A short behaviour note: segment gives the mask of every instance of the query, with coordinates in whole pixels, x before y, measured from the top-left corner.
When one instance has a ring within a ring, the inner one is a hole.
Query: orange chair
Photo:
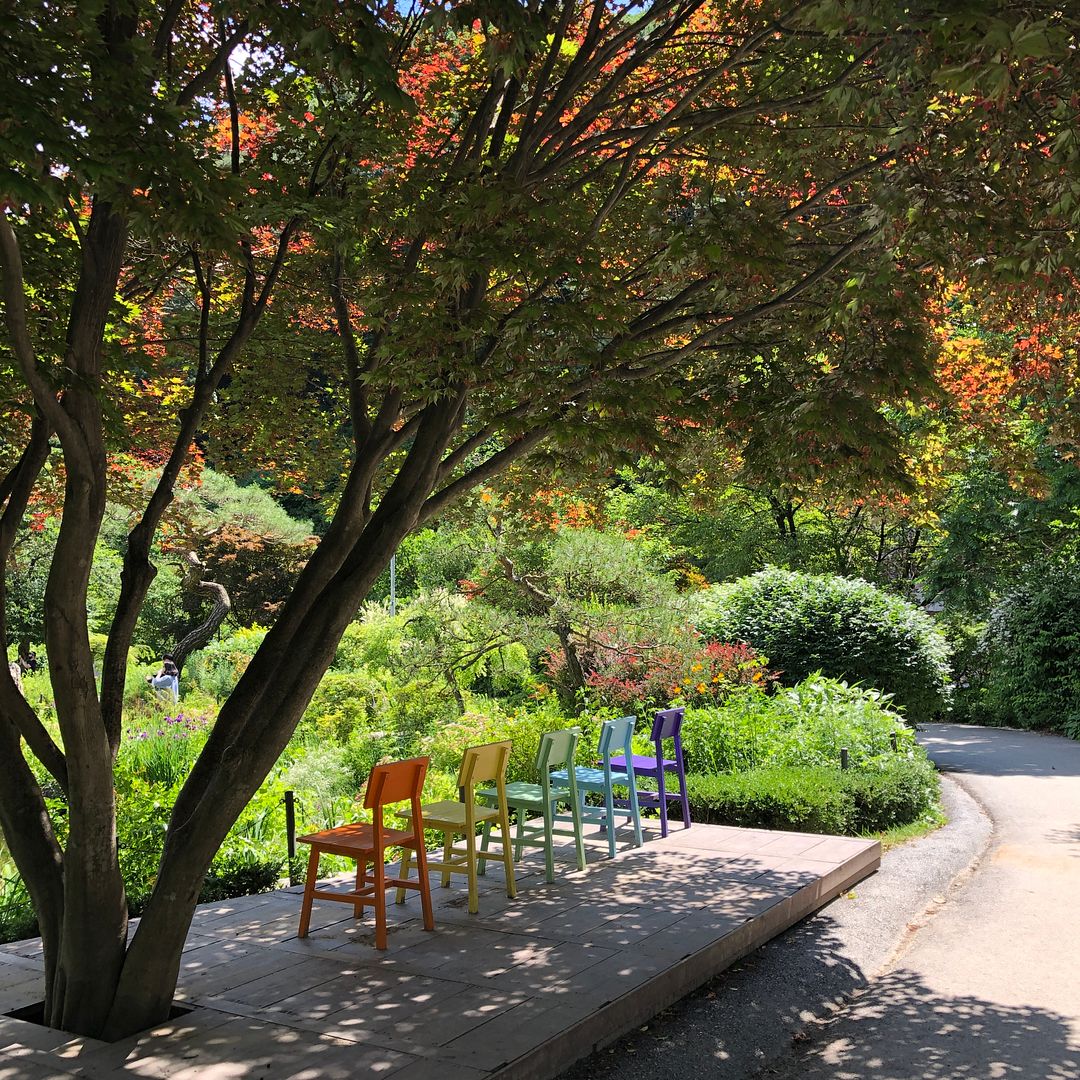
[[[303,938],[308,934],[312,901],[318,899],[353,904],[355,916],[360,919],[364,905],[375,907],[376,947],[381,950],[387,949],[386,890],[392,888],[414,889],[420,891],[424,929],[433,931],[434,925],[420,798],[430,758],[421,757],[375,766],[370,774],[363,807],[373,811],[373,824],[354,823],[300,837],[299,841],[311,845],[298,937]],[[318,891],[316,885],[321,853],[340,855],[356,860],[356,890],[349,892]],[[416,880],[386,877],[385,854],[389,846],[414,851],[418,876]],[[411,803],[411,819],[409,828],[402,830],[386,827],[384,820],[384,807],[407,800]],[[373,865],[369,884],[367,867],[369,862]]]

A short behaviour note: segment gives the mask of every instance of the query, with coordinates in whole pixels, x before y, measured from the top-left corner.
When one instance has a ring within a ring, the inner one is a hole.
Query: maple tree
[[[1062,178],[1076,153],[1068,23],[1051,5],[954,5],[950,19],[898,5],[760,0],[452,5],[218,5],[196,2],[38,5],[27,0],[1,60],[0,257],[4,311],[0,568],[49,460],[62,459],[63,507],[45,593],[45,631],[59,742],[0,670],[0,822],[40,918],[46,967],[45,1019],[55,1027],[111,1039],[167,1016],[189,922],[212,855],[293,732],[347,625],[402,539],[465,492],[529,457],[539,466],[663,453],[705,425],[730,429],[748,463],[820,475],[837,462],[867,472],[891,468],[898,441],[881,404],[920,395],[931,376],[921,318],[925,265],[993,244],[999,273],[1054,269],[1077,212]],[[117,863],[113,765],[122,735],[124,674],[141,607],[154,574],[151,545],[196,443],[215,459],[280,475],[291,488],[316,470],[333,506],[331,522],[219,717],[173,808],[153,892],[129,944],[124,882]],[[130,532],[99,692],[85,626],[87,580],[117,451],[156,452],[161,475]],[[61,847],[22,741],[66,796],[70,828]],[[1017,104],[1027,93],[1041,109],[1037,145],[1016,151]],[[989,180],[999,206],[982,213]]]

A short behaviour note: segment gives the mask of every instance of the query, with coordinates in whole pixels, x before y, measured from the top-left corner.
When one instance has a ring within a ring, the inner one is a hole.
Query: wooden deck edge
[[[746,956],[877,871],[881,861],[881,843],[868,841],[866,847],[829,873],[783,899],[735,929],[607,1004],[572,1026],[489,1074],[491,1080],[551,1080],[576,1062],[605,1047],[644,1024]]]

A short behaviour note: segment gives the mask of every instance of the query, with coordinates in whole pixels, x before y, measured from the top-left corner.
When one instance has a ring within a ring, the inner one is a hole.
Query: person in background
[[[154,689],[161,690],[168,690],[172,695],[173,701],[177,702],[179,698],[179,671],[174,661],[172,654],[166,653],[163,657],[161,669],[155,676],[147,676],[147,680]]]

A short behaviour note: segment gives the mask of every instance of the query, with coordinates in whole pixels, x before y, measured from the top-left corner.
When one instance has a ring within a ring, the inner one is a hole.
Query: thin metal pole
[[[849,766],[849,749],[845,747],[840,749],[840,764],[841,770],[847,770]]]
[[[295,884],[293,870],[296,852],[295,825],[295,798],[293,790],[285,790],[284,799],[286,823],[288,862],[288,871],[290,886]]]
[[[391,556],[389,570],[390,568],[390,614],[392,617],[396,615],[396,553]]]
[[[891,748],[894,752],[898,750],[898,737],[895,731],[890,734],[890,738]]]

